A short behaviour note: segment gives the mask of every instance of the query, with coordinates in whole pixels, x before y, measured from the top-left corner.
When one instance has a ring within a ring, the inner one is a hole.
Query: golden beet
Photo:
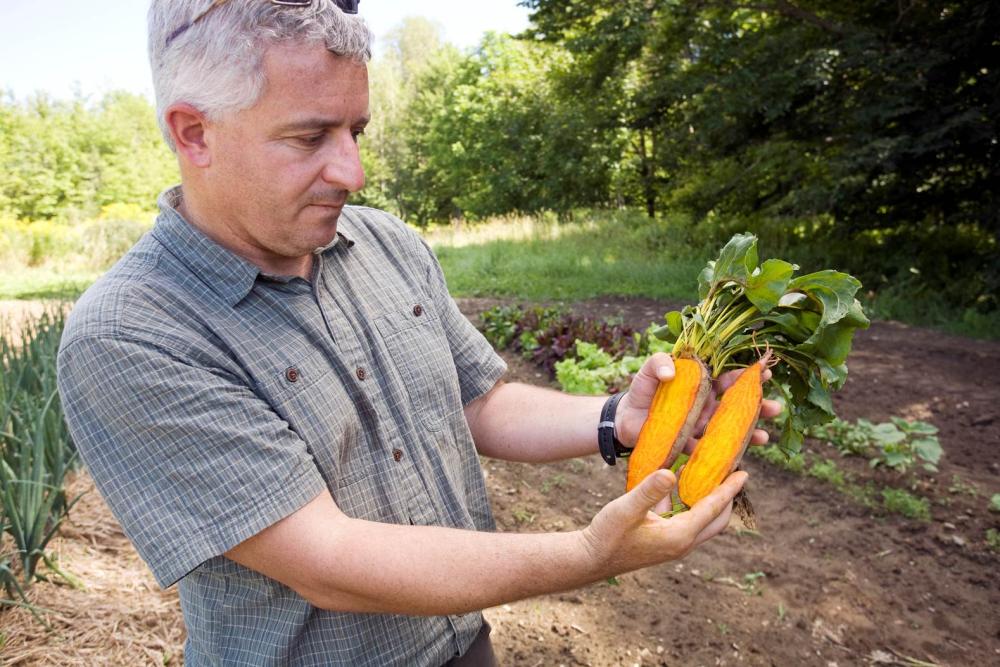
[[[761,383],[761,378],[764,361],[746,368],[724,394],[693,454],[681,472],[678,484],[680,499],[689,507],[711,492],[737,467],[749,442],[759,417],[763,393]]]
[[[709,372],[700,360],[688,358],[675,359],[675,377],[660,383],[655,394],[646,420],[640,432],[637,443],[628,459],[627,492],[640,483],[645,477],[673,461],[691,435],[705,402],[712,391]]]

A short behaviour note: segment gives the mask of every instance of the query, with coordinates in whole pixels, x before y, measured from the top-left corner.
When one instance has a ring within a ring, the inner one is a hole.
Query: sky
[[[109,90],[122,89],[152,97],[145,39],[147,0],[99,0],[93,3],[74,0],[47,0],[43,3],[0,0],[0,92],[12,91],[19,100],[41,90],[63,100],[78,93],[98,97]],[[517,0],[426,0],[419,2],[400,0],[361,0],[360,11],[377,37],[381,37],[408,16],[423,16],[443,25],[446,40],[462,48],[474,46],[485,31],[517,32],[528,26],[528,10],[517,6]]]

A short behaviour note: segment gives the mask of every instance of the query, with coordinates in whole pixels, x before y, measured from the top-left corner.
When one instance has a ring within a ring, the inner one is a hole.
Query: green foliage
[[[830,485],[843,494],[863,506],[902,515],[908,518],[926,521],[930,519],[930,503],[928,499],[917,496],[904,489],[886,487],[879,490],[873,483],[869,482],[863,485],[856,482],[854,476],[840,469],[835,461],[824,458],[820,459],[810,456],[811,463],[807,464],[807,459],[801,452],[789,456],[776,445],[750,448],[748,453],[763,459],[771,464],[796,474],[804,473],[813,478]]]
[[[749,453],[762,459],[775,466],[789,471],[795,474],[802,474],[805,470],[805,459],[802,452],[790,453],[775,445],[769,445],[762,447],[752,447],[748,449]]]
[[[845,488],[846,484],[845,476],[834,461],[827,459],[813,463],[808,470],[807,474],[820,480],[830,484],[839,489]]]
[[[884,465],[900,472],[905,472],[920,460],[924,469],[930,472],[936,472],[938,463],[943,453],[937,434],[938,429],[931,424],[920,421],[909,421],[893,416],[890,422],[876,424],[861,418],[855,424],[837,419],[827,424],[814,426],[809,429],[808,435],[825,441],[834,446],[845,455],[855,455],[869,457],[872,466]]]
[[[563,390],[570,393],[598,395],[606,393],[608,386],[623,374],[620,364],[613,364],[612,357],[594,344],[576,340],[576,359],[570,358],[557,362],[555,366],[556,378]]]
[[[900,514],[908,518],[924,521],[930,521],[930,504],[928,499],[916,496],[904,489],[884,488],[881,493],[884,507],[889,512]]]
[[[487,340],[497,349],[507,349],[518,334],[518,324],[524,314],[522,309],[517,306],[498,306],[483,312],[480,316],[481,322],[481,330]]]
[[[76,580],[61,571],[45,549],[75,501],[67,499],[63,486],[66,475],[76,465],[76,453],[63,417],[56,385],[56,355],[63,325],[62,311],[56,310],[45,314],[23,331],[23,342],[16,342],[0,333],[0,525],[12,540],[23,587],[41,576],[37,567],[42,561],[53,571],[74,585]],[[23,600],[23,592],[6,576],[8,597],[17,591]],[[7,568],[8,575],[14,571]]]
[[[566,358],[555,364],[556,378],[564,392],[580,394],[606,394],[611,388],[624,389],[630,381],[632,376],[638,372],[648,355],[642,356],[626,355],[616,359],[595,344],[577,340],[575,340],[575,357]],[[653,347],[649,352],[662,351]]]
[[[993,512],[1000,513],[1000,494],[993,494],[991,498],[990,503],[989,509]]]
[[[392,156],[392,174],[383,190],[391,194],[394,207],[415,224],[458,218],[478,219],[497,214],[551,210],[566,214],[578,206],[603,202],[607,190],[606,145],[586,109],[564,101],[553,89],[553,72],[571,66],[566,52],[547,45],[527,43],[492,34],[486,36],[475,52],[463,57],[450,47],[439,47],[426,58],[424,67],[403,86],[411,86],[406,111],[397,124],[398,149]]]
[[[760,581],[766,578],[766,572],[758,571],[745,574],[743,578],[743,582],[738,586],[742,591],[748,595],[762,595],[761,585]]]
[[[719,241],[742,229],[752,229],[768,240],[781,239],[797,252],[780,252],[804,267],[842,265],[875,291],[898,285],[918,270],[920,287],[956,307],[982,313],[996,310],[1000,279],[995,183],[1000,170],[997,118],[1000,69],[985,64],[997,58],[996,25],[1000,24],[1000,5],[988,1],[903,4],[814,2],[809,4],[622,0],[611,11],[599,0],[525,0],[532,12],[531,38],[564,47],[575,59],[562,90],[617,125],[627,147],[616,161],[628,184],[614,194],[649,211],[684,211]]]
[[[1000,532],[995,528],[989,528],[986,532],[985,538],[988,547],[995,551],[1000,551]]]
[[[134,205],[147,210],[154,205],[157,194],[165,187],[177,181],[179,176],[174,158],[162,140],[153,108],[143,97],[122,92],[111,92],[94,104],[80,98],[65,103],[40,95],[19,104],[10,97],[0,98],[0,215],[35,222],[57,219],[64,221],[97,216],[103,207],[113,204]],[[35,262],[52,249],[42,246],[31,252]]]
[[[616,320],[596,320],[576,315],[559,307],[537,307],[529,308],[513,305],[493,307],[481,315],[481,329],[488,340],[499,349],[514,349],[539,366],[555,373],[556,379],[566,392],[581,394],[603,394],[611,390],[624,389],[649,355],[658,352],[669,352],[670,346],[651,335],[656,326],[652,325],[644,332],[638,332]]]
[[[708,263],[698,277],[699,304],[666,314],[666,324],[655,335],[674,344],[674,353],[695,356],[705,361],[716,378],[728,368],[742,368],[759,361],[766,349],[781,362],[773,369],[775,385],[780,389],[787,411],[778,445],[792,452],[800,449],[806,428],[833,419],[834,415],[830,393],[840,388],[847,379],[847,359],[855,331],[870,324],[855,296],[861,284],[850,275],[827,269],[795,277],[796,265],[775,258],[759,263],[756,237],[748,233],[734,235],[720,252],[717,259]]]

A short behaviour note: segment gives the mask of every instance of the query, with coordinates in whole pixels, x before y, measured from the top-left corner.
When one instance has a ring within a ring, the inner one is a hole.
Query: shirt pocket
[[[410,403],[408,407],[411,415],[428,430],[437,431],[442,429],[445,418],[462,409],[461,396],[456,368],[448,340],[439,317],[430,303],[416,300],[411,304],[396,307],[375,317],[375,323],[389,356],[387,365],[396,372],[403,384]]]
[[[367,456],[358,456],[363,443],[360,419],[356,407],[344,385],[327,360],[323,350],[301,348],[289,345],[275,353],[263,365],[266,369],[258,383],[259,389],[274,411],[306,444],[321,474],[331,487],[337,483],[362,477],[370,473]]]
[[[256,374],[256,382],[261,392],[272,406],[279,408],[290,401],[307,397],[313,388],[325,381],[333,370],[320,349],[308,349],[303,346],[279,342],[258,362],[260,369]]]

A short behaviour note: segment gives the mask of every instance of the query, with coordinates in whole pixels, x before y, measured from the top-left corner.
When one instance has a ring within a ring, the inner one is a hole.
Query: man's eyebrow
[[[312,130],[343,126],[347,124],[345,120],[334,118],[313,117],[291,122],[283,125],[276,129],[277,133],[285,133],[290,132]],[[370,116],[365,115],[350,124],[353,126],[359,125],[366,126],[370,121]]]

